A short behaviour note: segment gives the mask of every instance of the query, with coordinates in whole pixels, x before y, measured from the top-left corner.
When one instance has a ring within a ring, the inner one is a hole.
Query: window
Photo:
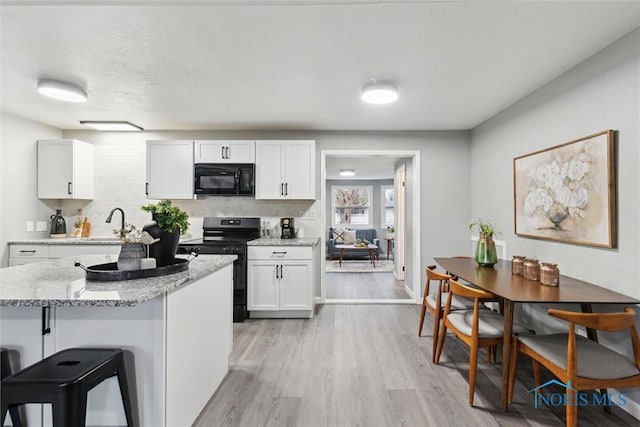
[[[393,186],[389,185],[382,185],[381,188],[381,205],[382,209],[381,216],[381,228],[395,226],[395,190]]]
[[[372,226],[371,209],[371,202],[372,186],[332,186],[332,207],[333,217],[332,221],[334,226]]]

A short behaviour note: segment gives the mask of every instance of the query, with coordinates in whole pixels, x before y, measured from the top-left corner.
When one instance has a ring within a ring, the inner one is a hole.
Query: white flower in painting
[[[560,185],[559,187],[555,188],[554,193],[554,199],[560,204],[567,207],[571,196],[571,192],[568,187],[564,185]]]
[[[577,181],[581,180],[589,169],[588,163],[581,161],[577,159],[573,159],[569,162],[569,166],[567,172],[567,177],[572,181]]]
[[[533,191],[529,193],[525,201],[525,212],[530,214],[537,210],[537,209],[542,208],[545,212],[548,211],[553,203],[553,200],[546,190],[538,188]]]
[[[563,180],[567,178],[568,171],[569,167],[569,163],[568,162],[564,162],[560,168],[560,173],[561,177]]]
[[[571,207],[572,208],[576,208],[583,209],[587,206],[588,202],[588,191],[584,186],[580,186],[577,190],[571,192],[570,196],[569,201],[565,206]]]
[[[546,180],[546,188],[553,190],[557,188],[563,184],[563,180],[561,176],[561,169],[557,162],[553,161],[549,166],[547,175]]]
[[[539,166],[536,171],[536,181],[540,184],[544,184],[539,186],[546,186],[547,179],[550,173],[549,169],[549,165],[545,164],[540,166]]]

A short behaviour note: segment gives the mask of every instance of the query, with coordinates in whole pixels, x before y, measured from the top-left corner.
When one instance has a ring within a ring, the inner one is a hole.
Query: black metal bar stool
[[[0,379],[4,379],[13,373],[13,368],[10,359],[8,350],[4,348],[0,348]],[[14,427],[22,427],[26,422],[26,417],[22,408],[16,407],[9,408],[9,414],[11,418]],[[3,399],[0,397],[0,401]]]
[[[54,427],[85,427],[87,392],[109,377],[117,376],[128,426],[138,426],[137,411],[135,416],[132,401],[134,394],[130,388],[123,350],[116,348],[71,348],[57,353],[3,379],[1,386],[1,404],[0,421],[4,422],[7,410],[18,405],[29,403],[48,403],[52,405]]]

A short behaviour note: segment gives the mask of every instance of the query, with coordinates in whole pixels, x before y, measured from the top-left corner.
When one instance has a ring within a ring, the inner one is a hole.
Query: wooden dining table
[[[590,283],[560,274],[559,287],[542,286],[538,281],[526,280],[523,276],[511,274],[511,261],[500,261],[492,267],[480,267],[473,258],[457,257],[454,258],[434,258],[439,265],[450,273],[476,286],[492,293],[504,301],[503,313],[504,317],[503,351],[502,394],[502,410],[506,412],[508,401],[508,389],[510,356],[512,341],[513,316],[515,303],[574,303],[580,304],[582,312],[592,312],[592,304],[640,304],[640,300],[619,293]],[[597,336],[595,330],[587,330],[588,338],[597,341]]]

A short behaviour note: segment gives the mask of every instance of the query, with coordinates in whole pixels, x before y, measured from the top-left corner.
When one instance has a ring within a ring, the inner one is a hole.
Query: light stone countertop
[[[116,237],[104,237],[73,238],[53,238],[31,239],[11,240],[7,244],[41,245],[122,245],[122,240]]]
[[[0,269],[0,306],[12,306],[39,307],[43,306],[88,307],[94,306],[123,307],[136,306],[174,289],[181,287],[232,264],[237,257],[233,255],[201,255],[191,261],[187,271],[169,275],[133,280],[106,282],[86,281],[85,271],[73,265],[77,261],[87,266],[117,261],[117,255],[83,255],[52,260]]]
[[[93,237],[81,238],[52,238],[30,239],[11,240],[6,243],[10,244],[41,245],[122,245],[123,241],[119,238],[114,236],[91,236]],[[180,243],[187,241],[190,239],[194,239],[192,236],[181,238]]]
[[[300,239],[296,238],[292,239],[285,239],[270,237],[266,237],[253,240],[248,242],[247,245],[250,246],[315,246],[319,243],[320,239],[318,238],[304,238]]]

